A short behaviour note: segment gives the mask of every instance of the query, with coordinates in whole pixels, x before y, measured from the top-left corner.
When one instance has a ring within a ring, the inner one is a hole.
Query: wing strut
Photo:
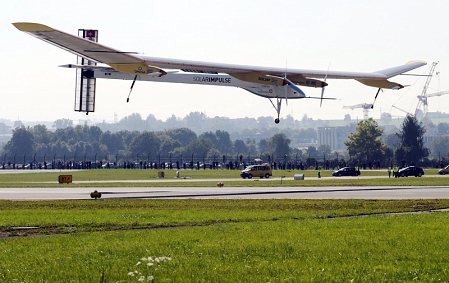
[[[374,104],[377,98],[379,93],[379,92],[383,89],[379,88],[376,94],[373,102],[371,106],[371,110],[372,108],[373,110]]]
[[[138,75],[135,75],[134,79],[133,80],[132,85],[131,85],[129,94],[127,100],[127,104],[129,102],[129,98],[132,91],[134,85],[136,81]]]
[[[282,98],[276,97],[277,101],[277,108],[274,104],[270,98],[268,98],[270,101],[272,105],[275,109],[277,112],[277,119],[276,117],[275,122],[277,125],[280,121],[279,116],[280,116],[280,112],[282,103]]]

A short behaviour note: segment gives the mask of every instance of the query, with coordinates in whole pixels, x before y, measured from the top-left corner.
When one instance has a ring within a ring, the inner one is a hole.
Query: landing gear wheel
[[[280,120],[279,118],[280,114],[282,99],[283,98],[276,97],[277,103],[277,108],[274,104],[271,100],[272,99],[269,99],[271,103],[275,109],[277,113],[277,118],[275,119],[275,123],[278,124],[279,124]]]

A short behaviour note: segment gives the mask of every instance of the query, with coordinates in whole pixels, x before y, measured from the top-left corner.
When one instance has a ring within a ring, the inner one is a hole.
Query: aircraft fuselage
[[[304,96],[295,92],[287,86],[278,86],[259,83],[253,83],[240,80],[229,75],[219,74],[203,74],[181,73],[175,72],[177,73],[169,73],[161,77],[153,76],[147,76],[143,75],[137,77],[137,81],[146,81],[170,83],[195,84],[202,85],[228,86],[242,88],[256,95],[267,98],[275,98],[279,97],[283,98],[294,99],[304,98]],[[93,70],[93,78],[111,79],[134,80],[135,75],[119,72],[109,72],[101,70]]]

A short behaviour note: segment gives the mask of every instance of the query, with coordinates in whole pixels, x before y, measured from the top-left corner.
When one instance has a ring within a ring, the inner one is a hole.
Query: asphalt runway
[[[449,198],[449,187],[434,187],[430,186],[422,187],[281,187],[217,187],[145,187],[81,188],[67,186],[58,188],[0,188],[0,199],[11,200],[52,200],[75,199],[91,199],[90,193],[96,190],[102,193],[101,199],[125,198],[160,199],[179,199],[183,198],[202,199],[210,199],[214,198],[219,199],[239,198],[246,199],[436,199]]]

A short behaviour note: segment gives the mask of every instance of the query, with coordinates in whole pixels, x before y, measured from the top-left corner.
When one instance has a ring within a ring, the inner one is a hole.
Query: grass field
[[[192,199],[174,200],[134,200],[107,199],[103,200],[53,201],[0,201],[0,282],[381,282],[449,282],[449,215],[446,211],[432,212],[428,211],[449,208],[449,200],[324,200],[260,199],[196,200]],[[157,172],[140,170],[93,170],[70,172],[76,180],[115,180],[105,185],[135,185],[122,180],[154,180]],[[325,178],[301,181],[283,181],[304,184],[308,182],[318,184],[387,182],[398,185],[447,183],[447,178],[432,175],[426,170],[426,177],[392,179],[384,178],[362,179]],[[67,187],[86,184],[55,184],[59,172],[52,173],[0,174],[0,186],[19,186],[23,184],[36,184]],[[216,171],[188,171],[192,179],[217,179],[236,178],[229,175],[217,175]],[[242,179],[241,186],[268,184],[280,187],[280,180],[256,182]],[[147,182],[145,186],[166,184]],[[237,171],[216,170],[228,174]],[[284,175],[299,173],[284,171]],[[373,174],[386,174],[373,170]]]
[[[142,276],[155,282],[302,282],[307,281],[330,282],[406,282],[410,281],[445,282],[449,277],[449,263],[448,214],[444,212],[409,214],[385,214],[391,212],[412,212],[449,207],[449,200],[366,201],[362,200],[123,200],[104,200],[100,201],[41,201],[37,202],[1,201],[0,220],[2,218],[0,246],[0,281],[5,282],[137,282]],[[33,226],[39,228],[28,230],[15,230],[16,226]]]

